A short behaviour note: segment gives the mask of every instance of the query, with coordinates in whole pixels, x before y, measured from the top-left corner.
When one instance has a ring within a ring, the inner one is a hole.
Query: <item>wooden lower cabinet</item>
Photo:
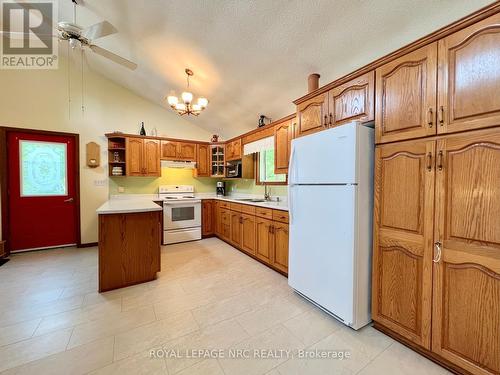
[[[231,203],[215,200],[204,200],[202,217],[204,221],[210,209],[212,213],[211,225],[216,236],[247,254],[258,259],[272,268],[286,274],[288,270],[288,240],[289,236],[288,213],[284,211],[261,208],[256,210],[254,206]],[[203,233],[205,233],[205,225],[202,223]],[[269,216],[269,219],[256,215]]]
[[[252,255],[255,255],[256,243],[256,219],[254,215],[246,214],[241,214],[242,221],[241,228],[241,243],[240,245],[242,250]]]
[[[231,242],[231,211],[227,209],[222,208],[220,211],[220,234],[221,238],[225,240],[227,242]]]
[[[289,225],[284,223],[274,222],[273,226],[274,244],[273,252],[272,261],[273,266],[279,269],[284,272],[288,273],[288,257],[289,235]]]
[[[456,371],[475,374],[500,374],[500,130],[490,129],[440,137],[433,139],[379,146],[376,151],[375,196],[375,225],[373,272],[373,318],[378,325],[404,337],[410,342],[425,350],[435,359],[455,367]]]
[[[215,233],[214,210],[215,201],[211,200],[202,200],[202,236],[211,236]]]
[[[272,263],[272,254],[274,250],[274,237],[272,236],[273,224],[273,220],[264,219],[256,216],[256,257],[268,263]]]

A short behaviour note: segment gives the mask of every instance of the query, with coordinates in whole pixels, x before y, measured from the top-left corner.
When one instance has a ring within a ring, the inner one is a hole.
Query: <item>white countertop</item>
[[[129,213],[147,212],[154,211],[161,211],[162,207],[155,203],[152,199],[142,198],[134,198],[130,199],[111,199],[106,202],[95,211],[99,214],[106,214]]]
[[[256,198],[254,197],[249,197],[243,196],[241,197],[237,196],[231,197],[233,196],[218,196],[214,194],[210,195],[209,194],[203,195],[200,194],[198,197],[202,199],[214,199],[224,201],[255,206],[268,208],[286,211],[288,211],[288,205],[286,201],[272,201],[260,202],[242,201],[241,198]]]
[[[139,212],[158,211],[163,209],[158,205],[153,201],[161,201],[156,194],[121,194],[119,195],[112,195],[109,200],[96,210],[98,214],[106,214],[134,212]],[[288,211],[288,205],[284,196],[279,198],[283,199],[278,202],[274,200],[272,201],[260,202],[242,201],[241,199],[255,198],[257,199],[262,198],[261,196],[249,195],[231,195],[222,197],[218,196],[214,193],[199,193],[194,196],[200,200],[207,199],[213,199],[230,202],[274,209]]]

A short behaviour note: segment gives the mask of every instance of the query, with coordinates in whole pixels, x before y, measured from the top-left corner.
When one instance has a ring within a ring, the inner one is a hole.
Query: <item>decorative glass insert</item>
[[[35,196],[63,196],[67,195],[67,167],[66,163],[67,157],[67,145],[63,143],[21,140],[19,149],[20,163],[20,192],[22,197]]]
[[[274,149],[267,149],[259,153],[259,178],[260,182],[286,182],[286,174],[275,174],[274,167]]]

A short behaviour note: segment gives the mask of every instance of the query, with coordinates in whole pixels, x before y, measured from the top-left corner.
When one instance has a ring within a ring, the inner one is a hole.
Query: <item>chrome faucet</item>
[[[264,198],[266,201],[270,201],[271,200],[270,189],[268,193],[268,186],[265,182],[264,184],[264,188],[265,190],[264,194]]]

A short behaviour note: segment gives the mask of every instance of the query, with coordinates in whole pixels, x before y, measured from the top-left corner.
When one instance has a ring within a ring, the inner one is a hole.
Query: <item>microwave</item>
[[[241,178],[242,173],[241,166],[241,161],[237,161],[239,162],[228,162],[226,172],[226,177],[229,178]]]

